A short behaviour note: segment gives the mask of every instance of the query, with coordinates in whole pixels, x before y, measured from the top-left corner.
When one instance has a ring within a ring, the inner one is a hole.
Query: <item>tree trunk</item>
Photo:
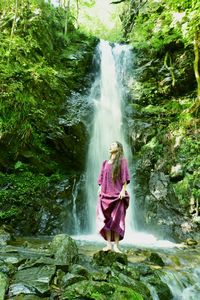
[[[76,0],[76,6],[77,14],[76,19],[77,29],[79,26],[78,20],[79,16],[79,0]]]
[[[70,4],[70,0],[68,0],[67,7],[65,4],[67,3],[63,4],[65,5],[66,15],[65,20],[65,24],[64,35],[66,36],[68,29],[68,24],[69,14]]]
[[[199,38],[198,31],[196,31],[194,37],[194,70],[195,76],[197,83],[197,98],[193,105],[191,107],[189,111],[193,113],[196,112],[197,114],[200,107],[200,80],[199,63]]]
[[[194,62],[194,68],[195,76],[197,83],[197,96],[200,101],[200,82],[199,65],[199,45],[198,34],[196,31],[194,39],[194,53],[195,57]]]
[[[12,39],[16,25],[16,22],[18,10],[18,0],[16,0],[15,3],[15,13],[12,25],[11,34],[10,38]]]
[[[12,24],[10,39],[8,53],[8,57],[7,61],[9,64],[11,50],[11,46],[14,33],[14,31],[16,27],[16,23],[18,11],[18,0],[16,0],[15,3],[15,7],[14,18]]]

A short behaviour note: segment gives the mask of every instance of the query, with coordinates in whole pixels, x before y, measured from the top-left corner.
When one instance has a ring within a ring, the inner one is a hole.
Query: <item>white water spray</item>
[[[125,156],[130,164],[130,152],[124,137],[123,130],[123,121],[122,114],[125,89],[123,87],[123,82],[127,77],[128,63],[130,66],[130,59],[126,59],[130,56],[130,48],[125,45],[115,45],[112,47],[107,41],[101,41],[98,47],[98,52],[97,54],[100,58],[100,76],[97,77],[91,89],[90,99],[94,102],[95,106],[93,129],[89,146],[86,177],[86,183],[88,210],[89,233],[96,233],[96,214],[97,192],[98,188],[97,183],[98,174],[99,174],[102,162],[109,157],[108,151],[109,145],[114,141],[118,141],[122,143],[124,148]],[[126,228],[133,231],[135,229],[133,219],[134,221],[133,212],[130,205],[127,216],[127,224]],[[132,205],[134,199],[131,187],[131,185],[128,190],[131,197]],[[100,91],[97,93],[97,88]]]

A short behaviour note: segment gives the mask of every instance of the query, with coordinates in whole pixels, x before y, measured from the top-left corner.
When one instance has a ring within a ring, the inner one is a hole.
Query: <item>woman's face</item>
[[[118,146],[116,142],[114,142],[110,145],[109,150],[109,152],[112,153],[114,153],[118,151]]]

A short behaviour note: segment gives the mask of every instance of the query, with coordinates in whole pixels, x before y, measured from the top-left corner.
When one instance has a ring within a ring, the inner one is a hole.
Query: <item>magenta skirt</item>
[[[129,204],[129,196],[127,192],[126,193],[126,197],[122,199],[119,198],[119,195],[113,196],[103,193],[101,193],[98,199],[97,208],[97,227],[98,231],[106,241],[106,231],[111,231],[111,241],[114,241],[114,232],[118,233],[119,235],[119,240],[122,240],[124,238],[125,228],[125,223],[126,209],[128,208]]]

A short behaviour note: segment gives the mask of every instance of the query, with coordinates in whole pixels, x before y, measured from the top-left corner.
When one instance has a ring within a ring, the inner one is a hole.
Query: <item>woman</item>
[[[98,183],[100,187],[99,192],[99,197],[97,207],[97,226],[100,233],[107,242],[107,246],[103,248],[104,251],[108,251],[112,250],[112,241],[115,242],[113,247],[113,251],[121,253],[119,249],[119,241],[123,239],[124,235],[125,227],[125,220],[126,210],[129,204],[129,196],[126,190],[126,185],[130,182],[130,178],[126,159],[123,156],[123,147],[121,143],[117,142],[113,142],[110,146],[109,153],[110,151],[110,156],[109,160],[105,160],[102,165],[100,175],[99,173]]]

